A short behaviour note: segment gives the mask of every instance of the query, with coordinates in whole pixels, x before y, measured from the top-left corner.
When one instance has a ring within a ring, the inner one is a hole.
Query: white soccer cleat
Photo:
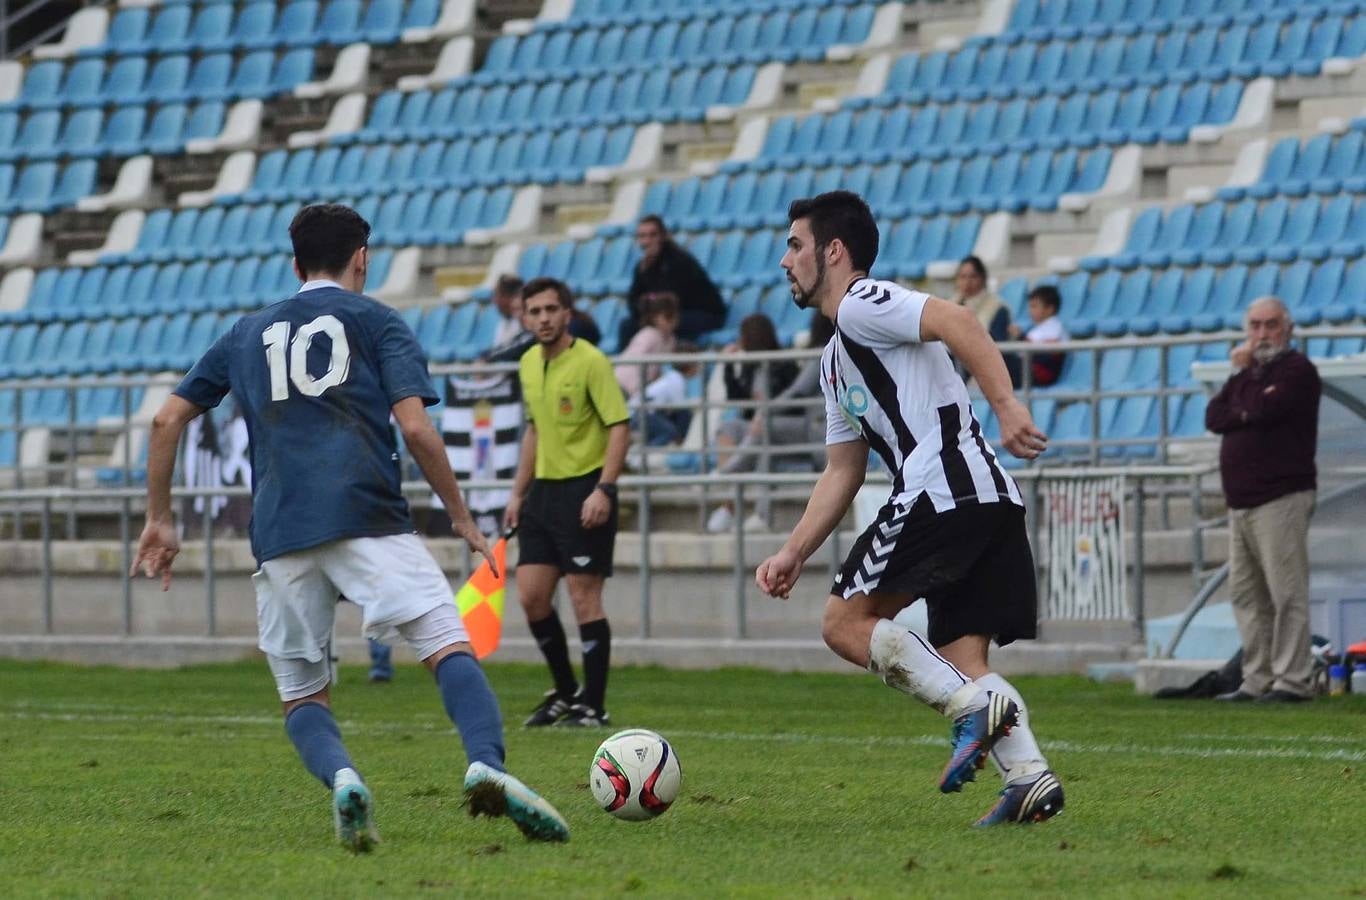
[[[368,789],[354,770],[350,768],[343,768],[334,775],[333,800],[334,821],[337,838],[342,845],[353,852],[367,852],[380,840],[373,822],[373,799]]]
[[[474,762],[467,769],[464,782],[464,791],[471,816],[508,817],[529,840],[562,842],[570,839],[567,823],[552,805],[513,776],[504,772],[500,772],[481,762]]]

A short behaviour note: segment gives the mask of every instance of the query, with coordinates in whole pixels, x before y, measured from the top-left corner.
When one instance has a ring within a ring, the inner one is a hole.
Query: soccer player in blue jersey
[[[391,414],[427,480],[451,515],[453,531],[493,564],[487,541],[472,520],[426,407],[437,402],[421,347],[396,311],[362,294],[367,273],[369,225],[352,209],[335,203],[303,207],[290,225],[295,271],[303,285],[293,297],[243,317],[202,357],[154,417],[149,443],[146,521],[133,567],[168,587],[179,546],[169,500],[177,444],[186,425],[231,392],[242,408],[250,438],[253,502],[251,543],[259,568],[254,575],[260,647],[266,654],[283,704],[286,731],[307,770],[331,790],[337,838],[351,850],[366,850],[376,839],[372,797],[341,740],[340,730],[330,710],[330,643],[338,593],[362,607],[366,637],[403,636],[435,677],[446,711],[457,728],[469,761],[463,784],[471,815],[508,816],[529,839],[566,841],[568,825],[551,805],[505,771],[502,723],[498,703],[472,652],[447,579],[415,533],[400,487],[400,467]]]

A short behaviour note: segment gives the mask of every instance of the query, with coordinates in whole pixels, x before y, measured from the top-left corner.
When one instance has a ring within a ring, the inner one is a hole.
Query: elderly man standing
[[[1315,454],[1321,382],[1313,363],[1289,345],[1293,323],[1283,303],[1273,296],[1254,300],[1246,315],[1247,340],[1230,353],[1235,372],[1207,406],[1206,428],[1222,436],[1220,459],[1222,482],[1229,510],[1232,605],[1243,645],[1243,679],[1239,689],[1217,697],[1224,701],[1299,702],[1311,699],[1311,644],[1308,603],[1309,579],[1307,533],[1315,502],[1316,480]]]

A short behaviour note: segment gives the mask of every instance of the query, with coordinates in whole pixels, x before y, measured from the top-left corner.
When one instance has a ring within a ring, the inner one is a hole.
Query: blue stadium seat
[[[363,39],[359,27],[361,10],[359,0],[330,0],[319,20],[315,32],[315,39],[317,43],[342,45]]]
[[[74,107],[92,106],[101,103],[100,89],[105,76],[105,65],[102,59],[89,58],[74,61],[67,70],[58,102],[53,104]]]
[[[275,23],[273,34],[273,44],[277,46],[313,46],[320,42],[315,32],[315,25],[318,14],[318,4],[312,0],[294,0],[281,9]]]
[[[35,63],[26,70],[19,94],[14,100],[0,108],[17,109],[34,109],[53,108],[61,104],[60,93],[65,68],[61,62],[50,60]]]
[[[1258,206],[1255,200],[1248,199],[1225,208],[1218,232],[1208,245],[1199,247],[1200,260],[1208,264],[1224,266],[1233,261],[1234,253],[1240,248],[1244,247],[1252,230],[1254,222],[1259,214]],[[1201,234],[1196,237],[1194,244],[1203,244],[1205,235]],[[1180,256],[1180,261],[1184,262],[1189,256]]]
[[[57,155],[65,157],[88,157],[97,156],[101,154],[100,137],[104,122],[104,113],[97,109],[82,109],[69,114],[64,127],[53,148]]]
[[[141,152],[144,147],[143,131],[146,124],[147,114],[146,106],[119,106],[111,114],[100,137],[99,152],[115,157],[130,156]]]
[[[12,142],[7,145],[0,145],[0,160],[15,161],[26,158],[39,159],[50,159],[56,156],[53,146],[61,126],[61,113],[53,110],[29,113]]]
[[[186,99],[184,88],[190,74],[190,61],[188,56],[182,54],[161,57],[157,61],[146,78],[137,94],[128,98],[129,102],[144,104],[151,102],[161,103],[178,101]]]
[[[77,56],[116,55],[138,53],[151,17],[151,10],[145,7],[119,8],[111,20],[103,42],[99,45],[77,49]]]

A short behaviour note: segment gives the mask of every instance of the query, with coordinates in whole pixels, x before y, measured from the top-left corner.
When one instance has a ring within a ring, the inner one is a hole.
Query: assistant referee
[[[525,726],[603,727],[610,721],[604,705],[612,636],[602,603],[603,582],[611,574],[618,515],[616,487],[630,440],[626,402],[606,356],[589,342],[570,334],[574,298],[568,286],[553,278],[537,278],[523,286],[524,323],[537,340],[520,359],[519,376],[528,419],[512,494],[505,513],[506,524],[519,530],[520,552],[515,581],[530,629],[550,668],[554,686],[526,721]],[[563,627],[551,602],[560,577],[566,579],[583,646],[583,687],[576,683]]]

